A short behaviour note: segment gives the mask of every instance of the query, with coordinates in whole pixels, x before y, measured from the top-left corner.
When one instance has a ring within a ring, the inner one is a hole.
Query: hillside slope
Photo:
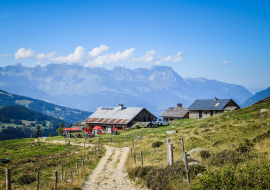
[[[0,85],[0,90],[3,90],[9,93],[27,97],[40,100],[54,104],[56,104],[62,106],[77,109],[71,106],[73,105],[68,103],[69,102],[64,102],[55,98],[51,96],[45,92],[29,85],[18,86],[8,85]]]
[[[91,112],[83,111],[69,108],[57,105],[43,101],[23,96],[21,96],[14,94],[10,94],[6,91],[0,90],[0,106],[16,105],[20,105],[30,109],[37,112],[63,120],[70,123],[76,123],[77,121],[81,121],[88,117],[88,116],[92,114]]]
[[[69,123],[53,117],[45,115],[44,114],[33,111],[23,106],[11,105],[12,106],[7,106],[0,109],[0,120],[1,124],[0,137],[1,140],[6,140],[18,138],[25,138],[29,137],[34,136],[35,132],[35,126],[40,125],[42,134],[43,136],[47,136],[51,133],[52,133],[56,134],[56,130],[60,127],[61,123],[63,122],[66,127],[69,127]]]
[[[172,123],[168,126],[151,129],[147,128],[120,132],[121,135],[113,137],[113,146],[122,147],[127,146],[132,147],[131,140],[133,140],[135,148],[133,151],[138,155],[136,164],[134,164],[134,158],[129,158],[127,165],[130,176],[133,180],[137,177],[141,178],[141,182],[151,189],[218,189],[222,187],[225,189],[270,189],[270,179],[268,173],[270,166],[270,145],[270,100],[250,107],[218,115],[203,119],[194,119],[180,120],[184,123]],[[185,151],[188,152],[197,148],[205,148],[203,152],[195,152],[188,153],[190,157],[187,162],[192,163],[190,170],[191,184],[186,183],[186,177],[183,163],[182,148],[180,138],[184,138]],[[173,146],[175,164],[171,167],[165,167],[167,164],[167,138],[169,138]],[[101,142],[111,144],[110,141],[111,136],[103,136]],[[143,151],[143,158],[144,168],[140,168],[140,151]],[[134,141],[137,135],[142,136],[142,140]],[[153,147],[152,144],[160,141],[160,146]],[[166,131],[175,131],[179,132],[172,134],[166,134]],[[129,142],[126,142],[126,137],[131,138]],[[202,177],[196,177],[199,172]],[[198,162],[204,165],[196,164]]]
[[[258,92],[253,96],[246,100],[241,106],[243,108],[247,107],[269,96],[270,96],[270,87],[265,90]]]

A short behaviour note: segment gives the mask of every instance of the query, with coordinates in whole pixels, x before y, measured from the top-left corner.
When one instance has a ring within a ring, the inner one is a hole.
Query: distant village
[[[181,103],[176,103],[174,107],[169,107],[160,114],[159,118],[143,107],[125,107],[122,103],[117,107],[103,107],[97,108],[96,112],[91,115],[82,122],[77,122],[71,129],[76,127],[81,129],[85,126],[90,132],[94,129],[99,129],[100,134],[105,133],[110,133],[116,130],[125,130],[130,128],[141,127],[155,127],[163,125],[167,122],[174,122],[175,120],[188,119],[197,119],[209,117],[226,112],[235,110],[240,109],[239,105],[231,99],[220,99],[216,98],[210,99],[199,99],[192,103],[191,107],[183,107]],[[158,119],[162,117],[164,119]]]

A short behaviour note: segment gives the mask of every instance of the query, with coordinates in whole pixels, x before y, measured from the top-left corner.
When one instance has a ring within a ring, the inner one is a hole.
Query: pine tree
[[[60,126],[61,127],[56,130],[58,132],[58,136],[63,136],[64,131],[65,127],[64,129],[64,123],[62,122]]]
[[[35,138],[41,137],[41,132],[40,125],[37,125],[36,133],[35,134]]]

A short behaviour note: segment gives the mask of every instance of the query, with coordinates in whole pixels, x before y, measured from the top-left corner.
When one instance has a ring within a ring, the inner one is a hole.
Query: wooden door
[[[199,118],[202,118],[202,111],[199,111]]]

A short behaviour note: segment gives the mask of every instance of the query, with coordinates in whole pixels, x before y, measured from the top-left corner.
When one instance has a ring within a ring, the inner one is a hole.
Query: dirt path
[[[107,150],[105,155],[101,160],[96,168],[88,178],[85,183],[84,187],[82,188],[85,190],[113,190],[111,189],[120,190],[136,190],[141,188],[139,188],[134,186],[134,183],[129,180],[124,170],[124,166],[129,152],[129,148],[125,147],[126,148],[116,148],[105,146]]]
[[[111,189],[118,190],[147,190],[147,188],[141,188],[135,187],[134,182],[129,180],[125,171],[125,163],[129,154],[129,147],[120,148],[116,148],[107,146],[103,146],[107,149],[105,156],[102,157],[98,165],[94,171],[90,175],[86,181],[83,190],[113,190]],[[62,141],[53,140],[51,141],[46,141],[48,143],[59,143],[63,144],[66,142]],[[71,142],[71,144],[76,145],[84,146],[83,144],[76,144]],[[93,144],[85,144],[85,146],[94,146]],[[45,142],[45,138],[40,140]]]

